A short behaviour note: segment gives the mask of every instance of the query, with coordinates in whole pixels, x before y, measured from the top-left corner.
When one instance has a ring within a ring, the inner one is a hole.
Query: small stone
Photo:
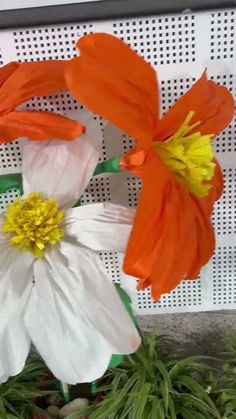
[[[50,405],[46,410],[47,413],[53,418],[60,418],[60,409],[56,406]]]
[[[60,416],[61,418],[65,418],[71,414],[82,408],[84,408],[88,407],[89,403],[88,399],[84,398],[77,398],[75,399],[61,408],[60,412]]]
[[[62,407],[61,406],[64,404],[62,396],[58,393],[53,393],[55,394],[51,394],[47,399],[47,403],[50,405]]]

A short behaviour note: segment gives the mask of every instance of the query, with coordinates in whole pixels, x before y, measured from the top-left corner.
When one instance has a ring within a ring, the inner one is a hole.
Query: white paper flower
[[[98,123],[89,115],[78,115],[87,128],[86,134],[71,142],[56,141],[42,142],[29,141],[25,143],[22,155],[22,173],[25,198],[31,193],[41,193],[45,199],[54,198],[65,211],[62,226],[65,231],[63,238],[53,246],[48,246],[43,257],[37,257],[30,251],[19,251],[15,245],[9,245],[9,233],[3,232],[5,217],[1,216],[0,243],[0,382],[6,381],[9,376],[15,375],[23,369],[32,341],[50,369],[57,378],[68,383],[89,382],[103,375],[108,366],[112,354],[129,354],[136,350],[140,342],[140,338],[104,268],[97,251],[115,251],[124,252],[132,223],[133,211],[110,203],[101,203],[72,208],[86,187],[93,173],[99,157],[102,138]]]

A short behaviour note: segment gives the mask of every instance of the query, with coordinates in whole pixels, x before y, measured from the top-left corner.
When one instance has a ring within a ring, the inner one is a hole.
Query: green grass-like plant
[[[157,337],[154,330],[150,335],[144,336],[142,344],[136,353],[125,358],[118,368],[108,370],[105,376],[100,380],[98,389],[99,401],[85,409],[81,409],[66,419],[76,419],[85,415],[90,419],[230,419],[236,419],[236,335],[232,335],[228,340],[228,348],[222,359],[217,361],[218,370],[212,367],[209,357],[194,356],[183,358],[180,351],[180,345],[174,345],[171,350],[170,341],[165,337]],[[54,381],[46,381],[41,379],[49,373],[44,364],[40,362],[29,362],[25,367],[23,371],[15,377],[11,377],[6,383],[0,385],[0,419],[29,419],[36,418],[35,413],[42,417],[49,418],[48,414],[35,404],[37,400],[55,392],[50,390],[54,387]]]
[[[227,351],[221,355],[223,355],[223,365],[220,371],[217,375],[212,372],[210,376],[209,384],[211,389],[211,396],[217,406],[223,419],[236,419],[236,335],[232,334],[227,341]]]
[[[13,377],[9,378],[7,382],[0,385],[0,419],[32,419],[32,415],[37,413],[46,418],[49,417],[45,411],[36,406],[35,401],[37,399],[52,393],[52,391],[43,390],[39,389],[52,384],[52,382],[42,381],[42,377],[49,373],[42,362],[28,362],[21,373]]]
[[[208,419],[221,418],[220,414],[204,388],[200,383],[201,374],[208,369],[207,358],[194,356],[183,359],[171,355],[164,339],[156,336],[154,331],[150,335],[143,338],[143,343],[135,354],[126,357],[123,363],[117,369],[109,370],[103,380],[104,385],[100,386],[99,391],[104,394],[104,399],[97,404],[86,409],[81,410],[68,417],[68,419],[76,419],[86,414],[92,419],[194,419]]]

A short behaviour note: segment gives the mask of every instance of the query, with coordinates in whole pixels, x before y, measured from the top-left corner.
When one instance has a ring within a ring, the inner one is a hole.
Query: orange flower
[[[34,96],[48,95],[60,91],[64,91],[68,89],[64,78],[65,61],[49,61],[21,63],[12,62],[0,68],[0,143],[8,142],[22,136],[26,136],[34,140],[45,140],[54,138],[66,140],[71,140],[80,135],[84,130],[83,126],[78,122],[59,115],[52,112],[20,111],[15,110],[15,108]]]
[[[212,138],[229,124],[234,114],[233,98],[226,88],[207,80],[206,71],[190,90],[178,100],[160,120],[158,102],[158,86],[154,69],[119,39],[105,34],[94,34],[83,37],[78,43],[81,56],[69,62],[66,74],[68,85],[73,94],[85,105],[96,113],[102,116],[136,139],[137,145],[122,158],[122,166],[139,176],[142,181],[142,187],[133,228],[127,247],[124,264],[124,271],[140,278],[138,288],[143,289],[151,285],[153,299],[159,299],[161,294],[168,292],[175,288],[183,278],[197,278],[201,267],[207,263],[214,252],[215,244],[214,232],[211,221],[211,215],[214,203],[221,195],[223,187],[223,180],[220,168],[214,157],[211,145]]]

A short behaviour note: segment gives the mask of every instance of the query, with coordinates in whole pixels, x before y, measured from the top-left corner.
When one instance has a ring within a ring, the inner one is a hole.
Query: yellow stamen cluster
[[[6,209],[5,220],[3,224],[3,231],[9,234],[9,242],[21,250],[29,250],[37,257],[42,257],[48,245],[54,245],[64,236],[64,230],[60,228],[60,224],[64,216],[64,211],[59,211],[57,202],[53,199],[44,199],[40,193],[32,193],[25,199],[16,199],[13,203],[8,205]]]
[[[211,142],[214,135],[213,134],[203,135],[199,132],[187,134],[198,126],[200,122],[191,125],[190,122],[195,112],[189,112],[183,123],[175,134],[163,142],[155,141],[153,145],[157,153],[167,166],[173,173],[178,180],[186,187],[189,192],[201,197],[206,195],[211,187],[212,186],[208,183],[212,178],[215,170],[214,155]]]

